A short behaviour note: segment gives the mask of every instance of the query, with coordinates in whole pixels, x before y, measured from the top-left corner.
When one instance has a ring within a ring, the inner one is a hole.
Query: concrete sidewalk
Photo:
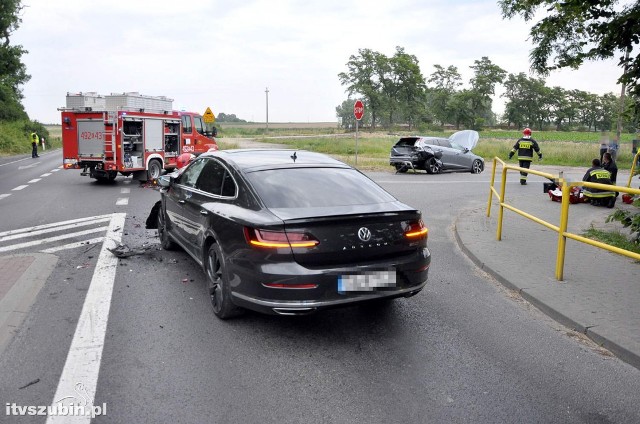
[[[627,363],[640,369],[640,264],[631,259],[567,238],[564,272],[564,282],[555,280],[555,270],[558,236],[556,232],[508,210],[504,211],[502,241],[496,241],[498,206],[494,198],[490,219],[486,215],[486,207],[465,211],[458,216],[455,226],[456,237],[462,249],[478,266],[492,275],[504,285],[519,292],[523,297],[552,318],[567,326],[583,333]],[[530,175],[529,186],[520,186],[516,181],[507,183],[506,202],[554,225],[560,225],[560,203],[551,201],[543,191],[541,178],[535,179]],[[570,205],[568,231],[580,235],[592,225],[597,228],[605,227],[606,217],[614,210],[585,204]],[[622,204],[619,197],[616,207],[634,207]]]

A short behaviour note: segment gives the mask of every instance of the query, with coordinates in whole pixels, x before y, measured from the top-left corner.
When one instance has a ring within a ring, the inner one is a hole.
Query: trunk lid
[[[425,241],[408,240],[404,234],[411,224],[417,222],[422,217],[418,210],[400,210],[389,212],[387,208],[386,212],[341,214],[312,218],[284,219],[286,233],[301,232],[309,234],[319,241],[318,245],[312,248],[292,248],[294,259],[300,264],[307,267],[346,266],[386,261],[412,253]]]

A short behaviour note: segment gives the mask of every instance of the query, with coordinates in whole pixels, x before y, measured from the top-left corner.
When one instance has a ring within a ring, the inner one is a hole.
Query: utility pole
[[[267,86],[265,90],[266,98],[266,129],[265,133],[268,132],[269,126],[268,128],[269,122],[269,112],[268,114],[269,108],[269,100],[268,95],[269,91]]]
[[[621,88],[620,103],[617,123],[616,138],[615,142],[616,144],[615,149],[611,152],[612,154],[613,160],[615,160],[617,156],[617,151],[620,147],[621,143],[622,123],[622,120],[624,112],[625,103],[626,85],[623,83]],[[628,67],[628,60],[631,47],[628,47],[625,53],[624,64],[623,76],[626,76],[627,71]]]

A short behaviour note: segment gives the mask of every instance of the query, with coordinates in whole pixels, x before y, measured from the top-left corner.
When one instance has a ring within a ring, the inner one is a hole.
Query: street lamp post
[[[269,127],[268,128],[269,120],[269,112],[268,114],[269,108],[269,103],[268,92],[269,94],[268,86],[265,90],[266,98],[266,131],[264,132],[267,132]]]

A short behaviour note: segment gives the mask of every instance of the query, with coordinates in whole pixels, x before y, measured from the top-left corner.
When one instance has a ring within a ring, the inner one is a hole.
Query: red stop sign
[[[361,100],[357,100],[354,105],[354,115],[357,121],[361,120],[364,114],[364,106]]]

